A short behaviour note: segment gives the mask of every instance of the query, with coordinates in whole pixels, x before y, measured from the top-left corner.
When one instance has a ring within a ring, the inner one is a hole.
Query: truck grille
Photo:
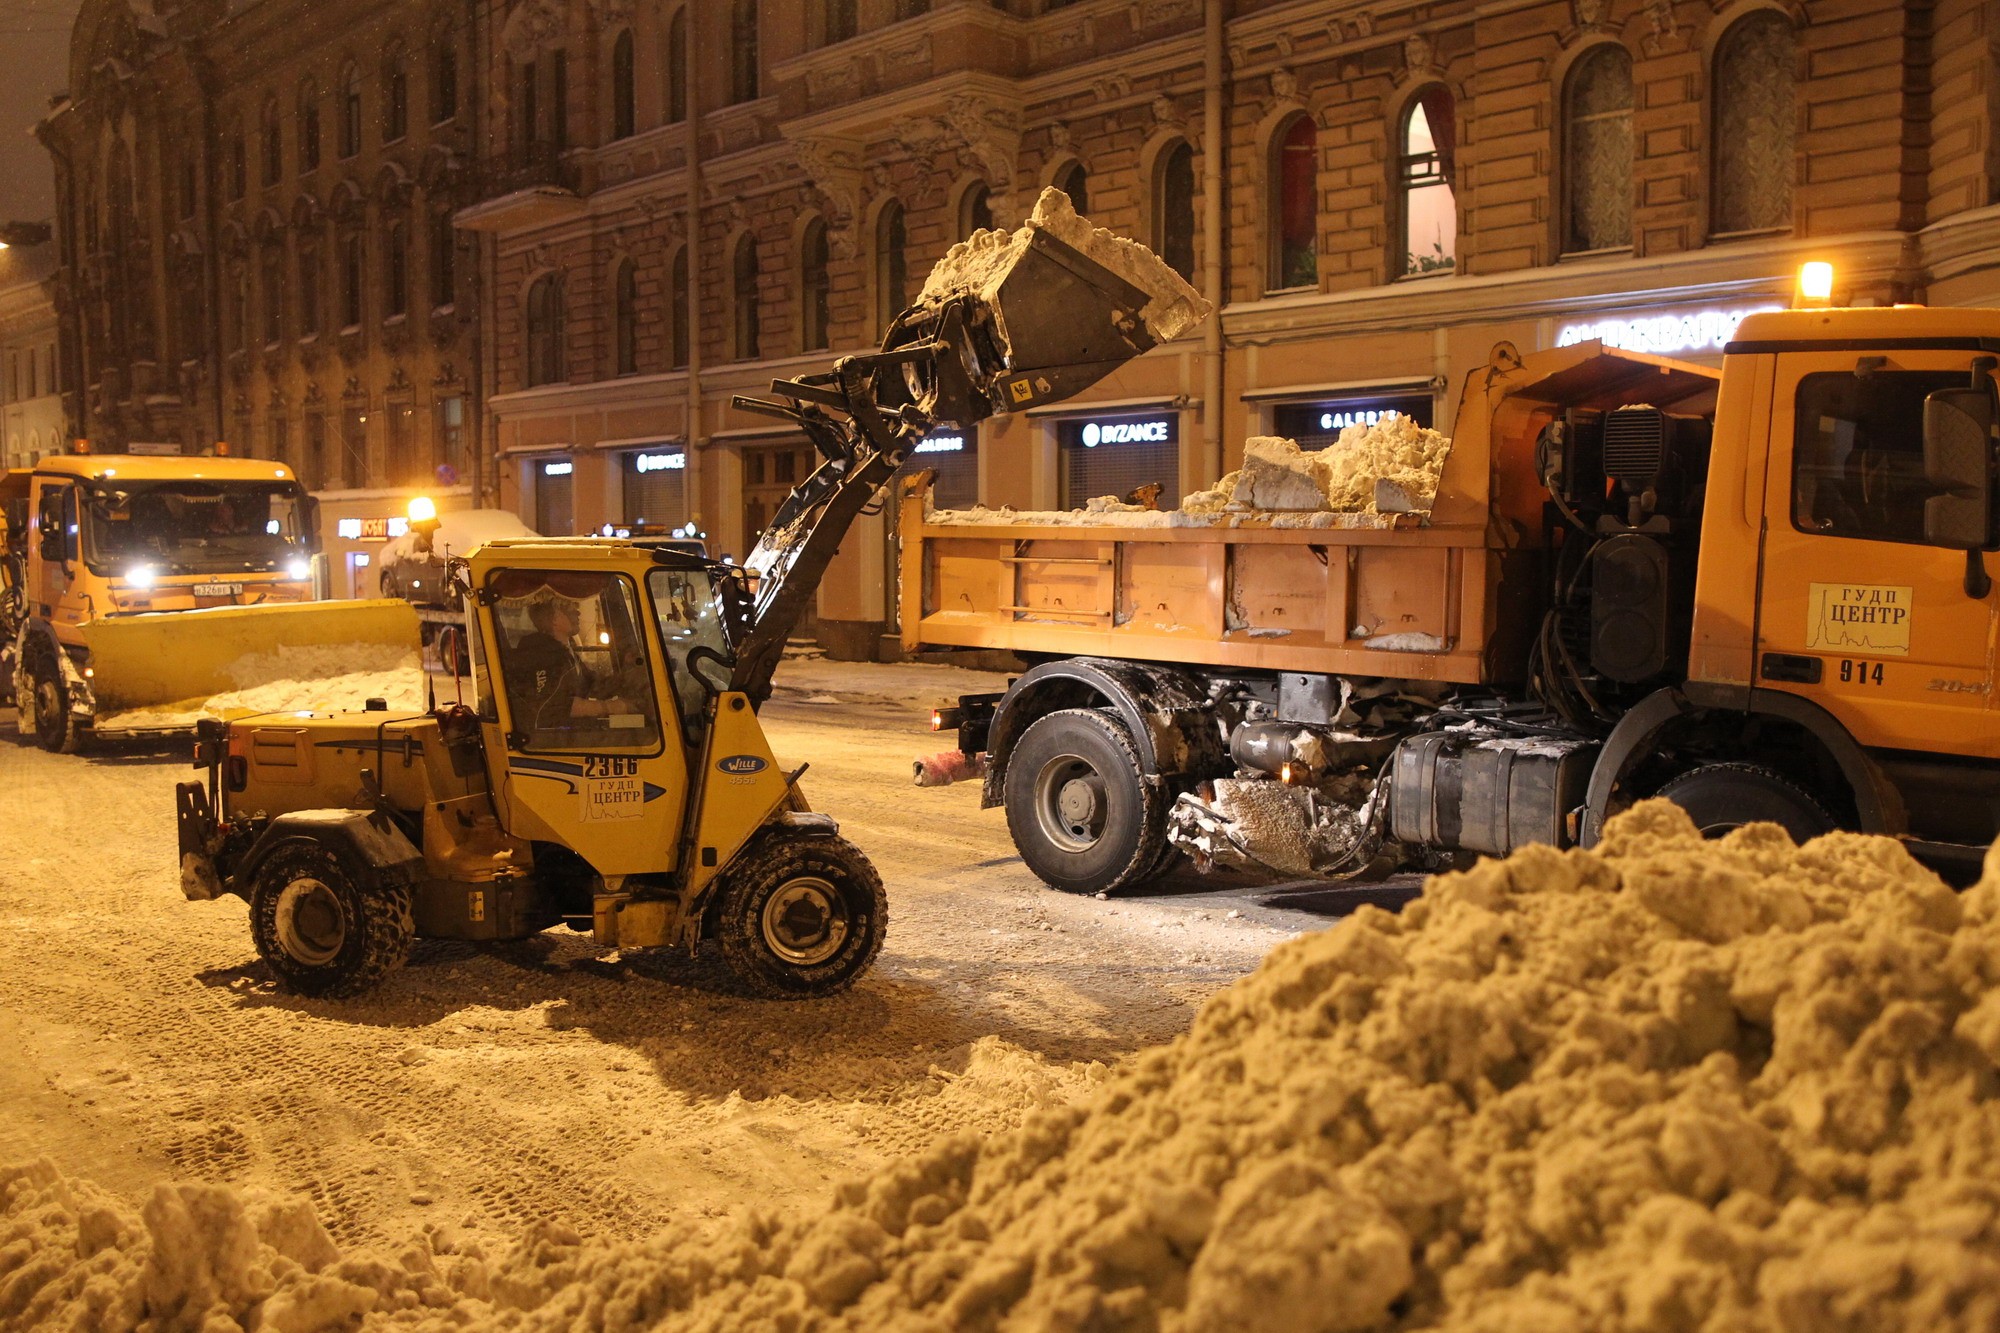
[[[1658,408],[1643,407],[1623,407],[1606,415],[1603,431],[1603,455],[1605,470],[1610,477],[1635,489],[1640,488],[1657,478],[1663,467],[1666,435],[1665,416]]]

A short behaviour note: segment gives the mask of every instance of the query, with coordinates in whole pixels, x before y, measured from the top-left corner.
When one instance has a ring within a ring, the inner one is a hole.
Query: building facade
[[[1447,429],[1464,380],[1495,357],[1585,339],[1712,361],[1742,312],[1789,302],[1801,260],[1834,260],[1843,302],[2000,303],[1995,11],[1978,0],[1531,0],[1329,4],[1290,0],[728,0],[479,0],[479,59],[491,92],[479,148],[496,188],[458,218],[492,239],[490,378],[502,500],[545,531],[696,521],[718,551],[741,558],[777,497],[814,462],[800,439],[729,406],[730,398],[869,344],[946,248],[979,225],[1017,223],[1043,186],[1061,185],[1096,222],[1149,243],[1214,299],[1211,327],[1138,360],[1063,409],[940,434],[930,453],[945,501],[1049,509],[1151,481],[1184,495],[1236,465],[1245,436],[1280,432],[1315,447],[1369,414],[1404,412]],[[868,656],[895,615],[888,537],[879,521],[856,530],[820,597],[820,635],[837,653]]]
[[[85,0],[73,34],[69,90],[38,129],[57,166],[63,395],[73,431],[99,449],[226,449],[289,462],[319,495],[334,594],[372,595],[371,556],[419,489],[451,508],[473,503],[482,476],[478,253],[450,220],[478,192],[470,173],[476,110],[470,15],[461,0],[161,0],[152,6]]]
[[[10,468],[27,467],[45,455],[65,449],[66,424],[58,372],[59,323],[55,300],[55,252],[51,242],[34,245],[19,245],[0,250],[0,447],[4,447],[3,466]]]

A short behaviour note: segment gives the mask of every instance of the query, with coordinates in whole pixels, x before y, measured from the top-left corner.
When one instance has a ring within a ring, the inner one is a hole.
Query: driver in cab
[[[508,675],[516,712],[532,731],[565,730],[577,719],[602,718],[637,712],[631,703],[619,697],[599,697],[573,645],[579,626],[578,606],[573,601],[552,598],[535,603],[529,612],[532,629],[517,641],[508,656]]]

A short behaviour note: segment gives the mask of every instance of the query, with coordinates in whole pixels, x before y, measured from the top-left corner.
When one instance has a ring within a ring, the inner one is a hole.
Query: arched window
[[[808,223],[801,240],[800,263],[801,307],[801,349],[808,352],[826,350],[829,346],[829,299],[830,295],[829,250],[826,225],[823,219],[815,218]]]
[[[1089,208],[1088,191],[1088,173],[1081,162],[1072,161],[1058,171],[1053,182],[1056,187],[1068,196],[1075,211],[1080,214],[1087,214]]]
[[[541,139],[540,120],[540,80],[537,60],[531,59],[514,66],[515,104],[517,116],[515,124],[521,160],[525,162],[530,159],[536,146]]]
[[[614,43],[611,57],[612,139],[619,140],[631,137],[636,131],[637,120],[634,37],[630,28],[620,32]]]
[[[688,363],[690,351],[689,328],[689,273],[687,251],[685,245],[676,251],[670,270],[668,297],[671,333],[670,366],[675,369],[684,368]]]
[[[240,353],[248,352],[250,333],[250,297],[247,267],[241,259],[232,261],[229,273],[229,345],[232,351]]]
[[[562,278],[557,273],[546,273],[535,281],[528,292],[526,322],[526,374],[528,387],[559,383],[566,380],[564,337],[565,308]]]
[[[759,96],[759,38],[757,0],[731,0],[730,101],[736,103],[754,100]]]
[[[434,310],[454,307],[456,296],[456,243],[451,214],[445,210],[431,214],[430,271],[431,295]]]
[[[358,155],[361,149],[362,131],[362,79],[357,65],[349,64],[342,72],[339,106],[339,155],[344,159]]]
[[[385,230],[384,277],[385,319],[399,318],[408,315],[408,227],[401,219],[389,223]]]
[[[1444,87],[1435,84],[1421,92],[1405,110],[1399,135],[1399,176],[1404,276],[1446,272],[1455,269],[1456,217],[1455,190],[1455,119],[1453,101]]]
[[[1270,201],[1271,232],[1268,287],[1274,290],[1318,285],[1317,256],[1319,221],[1318,157],[1316,125],[1308,115],[1298,113],[1280,131],[1273,142]]]
[[[1790,222],[1795,161],[1794,36],[1790,22],[1782,14],[1766,10],[1749,14],[1731,26],[1717,45],[1713,75],[1713,232],[1723,234],[1777,229]]]
[[[362,324],[364,311],[365,254],[363,236],[357,230],[342,238],[340,254],[341,276],[341,314],[344,329],[358,330]]]
[[[260,131],[261,136],[262,182],[265,186],[276,185],[281,180],[283,169],[282,160],[283,150],[280,109],[277,97],[268,97],[262,109]]]
[[[875,230],[875,268],[878,327],[885,330],[909,304],[908,277],[907,230],[904,209],[898,201],[890,200],[878,215]]]
[[[297,283],[300,331],[301,336],[317,335],[321,330],[321,281],[320,250],[317,242],[301,239],[297,254]]]
[[[669,123],[679,123],[685,120],[687,112],[686,82],[687,72],[687,7],[684,3],[673,15],[668,25],[667,56],[667,114]]]
[[[1192,279],[1194,267],[1195,214],[1194,209],[1194,159],[1191,146],[1181,140],[1162,152],[1156,161],[1154,172],[1153,209],[1153,246],[1162,259],[1184,278]]]
[[[431,74],[430,103],[432,124],[440,124],[455,119],[458,113],[458,54],[455,33],[447,30],[439,32],[434,38],[431,56]]]
[[[858,33],[858,0],[818,0],[815,17],[817,21],[816,45],[829,45],[853,38]]]
[[[277,243],[265,244],[260,256],[260,272],[263,319],[263,340],[267,346],[275,346],[283,337],[283,250]]]
[[[312,172],[319,165],[321,153],[321,129],[319,95],[315,84],[309,81],[302,88],[300,94],[298,158],[301,173]]]
[[[979,182],[967,189],[960,202],[958,232],[961,237],[969,236],[974,231],[994,228],[994,221],[991,206],[991,191],[985,183]]]
[[[746,233],[738,240],[732,264],[733,283],[734,347],[736,359],[755,359],[759,356],[761,343],[759,272],[754,238]]]
[[[1621,46],[1605,42],[1587,53],[1571,69],[1565,88],[1564,194],[1565,202],[1563,252],[1595,251],[1631,245],[1631,198],[1633,82],[1630,54]]]
[[[568,90],[567,86],[568,64],[566,49],[559,49],[549,54],[550,70],[550,138],[557,153],[564,152],[569,147]]]
[[[631,375],[638,373],[638,289],[635,265],[629,258],[617,264],[613,279],[614,329],[614,374]]]
[[[391,51],[385,60],[382,103],[383,139],[384,143],[394,143],[404,138],[408,130],[408,76],[402,51],[398,48]]]
[[[239,122],[231,127],[228,154],[228,196],[231,201],[240,201],[246,196],[248,183],[248,158],[247,141],[241,126]]]

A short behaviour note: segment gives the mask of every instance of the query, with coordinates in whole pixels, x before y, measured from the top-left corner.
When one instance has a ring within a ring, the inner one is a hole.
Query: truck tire
[[[53,753],[74,753],[80,748],[81,734],[69,712],[69,692],[53,650],[44,642],[38,642],[30,648],[29,671],[31,699],[27,701],[31,709],[36,740],[43,750]]]
[[[1676,777],[1661,788],[1658,795],[1683,807],[1705,837],[1718,837],[1752,822],[1778,823],[1798,843],[1834,830],[1836,823],[1820,802],[1804,789],[1764,767],[1734,762],[1705,765]]]
[[[296,838],[276,846],[258,867],[250,896],[250,922],[255,947],[287,990],[314,997],[348,997],[369,989],[405,962],[415,930],[408,887],[359,881],[342,857],[311,838]]]
[[[1153,877],[1163,868],[1167,798],[1161,787],[1145,782],[1137,749],[1125,726],[1106,711],[1085,708],[1057,711],[1037,720],[1021,736],[1008,760],[1003,795],[1010,835],[1027,866],[1050,887],[1069,893],[1110,893]]]
[[[887,922],[886,896],[878,873],[861,850],[840,836],[808,836],[776,830],[761,834],[726,868],[717,892],[714,922],[725,964],[746,990],[763,999],[803,999],[830,995],[848,988],[872,963],[881,949]]]

